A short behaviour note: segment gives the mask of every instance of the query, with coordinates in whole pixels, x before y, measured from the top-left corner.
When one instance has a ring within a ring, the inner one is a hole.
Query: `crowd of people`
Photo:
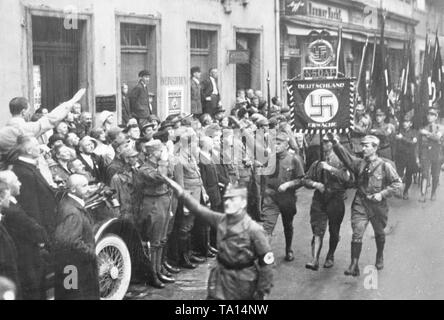
[[[260,90],[238,90],[235,105],[228,111],[222,107],[217,82],[217,69],[210,69],[208,80],[200,81],[201,71],[197,66],[191,69],[191,114],[172,114],[161,121],[152,108],[153,95],[148,92],[149,71],[139,73],[139,84],[129,92],[127,85],[122,86],[122,123],[118,125],[113,113],[104,110],[96,120],[79,103],[86,90],[80,90],[73,98],[50,111],[40,108],[30,117],[30,106],[26,98],[13,98],[9,105],[12,118],[0,131],[0,148],[4,170],[0,172],[0,275],[11,280],[17,288],[17,299],[46,299],[46,276],[52,267],[55,272],[55,299],[94,299],[100,297],[93,228],[94,219],[85,207],[88,198],[98,185],[105,185],[114,191],[119,204],[118,215],[133,224],[150,258],[148,277],[142,280],[159,289],[175,281],[173,275],[216,257],[219,265],[228,270],[251,268],[255,258],[260,257],[267,266],[274,262],[269,245],[278,217],[282,217],[285,240],[285,261],[292,261],[293,219],[296,213],[297,189],[304,187],[315,190],[310,215],[313,234],[312,247],[312,260],[306,264],[307,269],[318,270],[323,239],[328,224],[330,237],[329,248],[324,267],[331,268],[334,264],[334,255],[345,210],[344,195],[348,188],[358,189],[352,209],[352,262],[345,275],[359,276],[358,263],[364,231],[370,221],[374,229],[377,249],[376,267],[382,269],[388,206],[386,199],[394,194],[409,199],[409,189],[415,176],[420,185],[421,201],[425,201],[428,190],[431,185],[431,199],[435,201],[442,161],[442,128],[438,123],[438,109],[432,108],[428,111],[426,127],[413,129],[412,115],[408,114],[398,121],[394,112],[357,103],[354,127],[348,135],[303,135],[292,131],[290,110],[276,96],[268,104]],[[234,205],[226,200],[240,194],[247,200],[239,209],[261,225],[260,229],[248,223],[217,229],[222,216],[196,214],[197,205],[204,205],[214,212],[223,213]],[[233,294],[240,282],[218,275],[212,284],[215,298],[225,299],[263,296],[269,293],[272,281],[268,271],[259,293],[248,287],[244,296]],[[74,295],[62,285],[67,265],[81,265],[79,288]],[[221,245],[221,234],[238,236],[251,227],[255,241]],[[252,283],[260,283],[253,274],[248,274]],[[256,245],[247,255],[245,248]],[[405,187],[400,195],[402,177]],[[247,262],[236,262],[240,256]],[[183,189],[188,195],[183,199]],[[213,288],[223,286],[222,291]]]

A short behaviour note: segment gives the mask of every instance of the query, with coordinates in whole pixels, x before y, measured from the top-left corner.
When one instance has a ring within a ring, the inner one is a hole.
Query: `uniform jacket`
[[[252,300],[257,292],[264,294],[268,294],[273,286],[273,272],[271,264],[264,264],[258,263],[265,255],[271,253],[271,248],[266,235],[262,227],[257,223],[245,212],[242,213],[233,219],[229,219],[227,215],[215,212],[202,205],[189,194],[184,194],[184,202],[189,210],[199,216],[217,230],[218,263],[211,271],[208,283],[208,295],[211,299],[226,300]]]
[[[201,85],[191,78],[191,113],[196,114],[201,114],[202,112]]]
[[[435,160],[435,161],[439,160],[440,156],[442,141],[442,134],[440,138],[439,134],[442,130],[441,126],[437,124],[432,124],[434,125],[429,125],[423,128],[424,129],[432,133],[432,134],[428,139],[425,135],[420,135],[419,144],[420,155],[421,159]]]
[[[110,187],[116,191],[117,200],[119,201],[120,205],[120,213],[121,217],[128,219],[134,222],[134,218],[137,213],[137,209],[139,206],[140,201],[136,187],[134,177],[136,173],[135,171],[129,168],[122,171],[117,173],[113,176],[111,180]]]
[[[20,195],[16,197],[18,202],[29,217],[33,218],[36,222],[45,229],[50,238],[52,237],[55,229],[56,221],[56,202],[55,195],[53,190],[37,168],[31,164],[18,160],[13,164],[13,171],[17,176],[22,185]]]
[[[310,188],[314,188],[314,183],[319,182],[324,184],[326,190],[325,190],[324,194],[328,193],[332,194],[333,193],[341,195],[345,195],[344,194],[347,188],[348,183],[351,179],[351,176],[343,164],[336,155],[333,153],[326,157],[324,161],[333,167],[334,169],[330,171],[323,170],[320,166],[321,161],[317,161],[312,164],[305,177],[304,183],[306,187]],[[319,194],[321,193],[317,190],[314,192]]]
[[[334,144],[334,151],[338,157],[355,177],[357,190],[351,209],[358,212],[367,213],[370,217],[377,214],[387,216],[388,212],[388,208],[387,199],[401,190],[402,186],[402,182],[395,169],[391,163],[378,157],[374,160],[370,162],[356,157],[351,154],[340,144]],[[383,199],[380,203],[367,198],[377,193],[381,193]]]
[[[58,209],[58,213],[57,226],[55,234],[55,300],[93,300],[99,298],[99,289],[97,263],[95,252],[95,243],[93,231],[93,220],[89,214],[80,203],[66,195],[60,202]],[[66,274],[64,270],[66,266],[73,266],[77,269],[78,283],[78,290],[68,290],[64,285]]]
[[[130,93],[129,97],[130,101],[130,107],[132,116],[138,119],[144,119],[148,118],[151,113],[149,106],[149,94],[148,87],[143,85],[140,80],[136,87],[134,87]]]

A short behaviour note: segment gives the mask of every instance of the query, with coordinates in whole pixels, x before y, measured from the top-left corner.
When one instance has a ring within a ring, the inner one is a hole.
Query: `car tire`
[[[131,276],[131,257],[127,246],[123,240],[119,236],[110,233],[103,236],[98,242],[96,246],[96,251],[98,267],[99,279],[100,295],[102,300],[121,300],[124,298],[130,284]]]

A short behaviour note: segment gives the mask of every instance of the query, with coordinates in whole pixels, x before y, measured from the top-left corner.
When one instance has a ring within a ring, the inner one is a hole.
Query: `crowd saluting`
[[[311,247],[312,258],[305,268],[318,271],[323,240],[328,225],[329,245],[324,268],[334,267],[334,254],[339,242],[339,234],[345,211],[344,195],[347,189],[357,189],[351,215],[352,224],[351,263],[344,275],[358,276],[363,233],[370,222],[373,226],[377,251],[375,265],[380,271],[384,266],[383,254],[389,209],[387,199],[394,195],[408,200],[410,187],[415,180],[420,184],[420,201],[435,200],[443,157],[442,143],[443,129],[438,122],[438,108],[429,108],[426,126],[414,129],[411,114],[398,119],[396,104],[391,111],[356,103],[354,126],[348,135],[300,135],[291,130],[291,111],[275,96],[267,102],[260,91],[247,88],[237,91],[236,104],[226,111],[222,105],[218,84],[218,69],[211,68],[208,79],[201,80],[201,70],[195,66],[191,71],[191,114],[174,114],[160,120],[152,104],[154,94],[147,91],[151,73],[143,69],[139,74],[139,82],[134,89],[122,84],[122,122],[118,125],[113,113],[104,110],[95,120],[79,103],[86,91],[82,88],[74,97],[49,111],[41,107],[31,117],[29,104],[26,98],[13,98],[9,105],[12,118],[0,131],[0,147],[3,169],[0,173],[0,275],[15,283],[17,299],[46,299],[47,275],[54,272],[55,299],[100,299],[100,276],[95,249],[94,228],[95,219],[88,205],[91,196],[101,187],[107,186],[120,205],[114,208],[113,215],[128,222],[140,241],[142,251],[147,253],[143,276],[133,280],[161,289],[175,281],[174,275],[217,257],[217,261],[208,281],[208,299],[263,299],[272,289],[274,258],[271,239],[278,217],[282,217],[285,240],[285,261],[293,261],[293,219],[297,212],[297,190],[303,187],[315,189],[309,215],[313,236]],[[76,266],[79,275],[77,291],[65,287],[66,266]]]

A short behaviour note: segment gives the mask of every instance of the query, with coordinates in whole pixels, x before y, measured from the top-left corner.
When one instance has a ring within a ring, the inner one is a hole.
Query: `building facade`
[[[291,79],[301,74],[303,69],[311,66],[308,57],[311,49],[310,45],[313,39],[309,34],[313,31],[331,43],[335,61],[338,27],[342,25],[343,35],[343,47],[345,59],[345,77],[358,77],[362,56],[363,48],[368,37],[369,45],[368,50],[372,52],[375,39],[379,42],[383,11],[386,15],[385,26],[385,37],[393,85],[398,86],[401,75],[404,44],[415,35],[415,27],[418,22],[413,16],[413,7],[410,0],[390,0],[380,1],[364,0],[360,1],[330,0],[303,0],[297,1],[281,0],[281,71],[283,79]],[[370,68],[372,61],[372,54],[368,54],[365,61],[366,79],[370,78]]]
[[[120,118],[121,110],[121,85],[126,82],[131,89],[138,81],[138,72],[144,68],[151,71],[149,90],[155,94],[154,110],[162,119],[171,113],[188,112],[190,108],[190,67],[201,66],[204,77],[210,67],[218,68],[220,76],[218,84],[223,105],[227,110],[234,104],[236,89],[252,87],[266,92],[268,71],[270,75],[271,94],[275,95],[280,87],[279,49],[278,1],[220,0],[156,0],[136,1],[114,0],[2,0],[0,4],[0,60],[7,63],[0,64],[0,111],[4,116],[0,118],[0,126],[9,118],[8,101],[15,96],[24,96],[29,98],[34,108],[41,106],[51,109],[59,103],[67,99],[81,87],[87,87],[87,93],[82,102],[83,110],[89,110],[97,116],[103,110],[115,111]]]

